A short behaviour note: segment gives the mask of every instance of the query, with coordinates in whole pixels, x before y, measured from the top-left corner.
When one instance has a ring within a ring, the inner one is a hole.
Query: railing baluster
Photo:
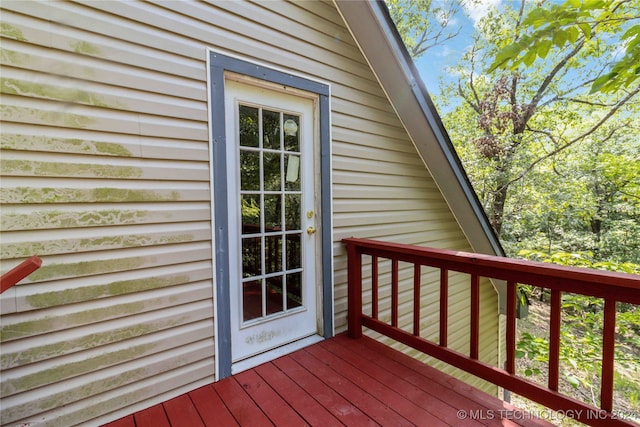
[[[391,304],[392,314],[392,326],[397,328],[398,324],[398,303],[399,305],[398,292],[399,283],[398,276],[398,259],[394,258],[392,261],[392,300]]]
[[[506,370],[511,374],[515,374],[515,360],[516,338],[516,318],[517,296],[517,283],[512,281],[507,281],[507,313],[506,336]]]
[[[448,329],[448,270],[443,268],[440,271],[440,331],[439,342],[440,346],[445,347],[447,346]]]
[[[611,412],[613,404],[613,390],[614,368],[615,331],[616,315],[616,300],[609,298],[605,298],[604,311],[603,338],[603,354],[602,361],[601,388],[600,407],[605,410]]]
[[[479,315],[480,307],[479,276],[475,274],[472,274],[471,279],[471,325],[470,348],[470,357],[477,360],[479,357]]]
[[[372,256],[372,313],[371,318],[378,319],[378,256]]]
[[[362,314],[362,256],[356,245],[347,245],[348,267],[348,335],[353,338],[360,338],[362,335],[362,326],[361,322]]]
[[[549,366],[548,385],[549,389],[556,391],[558,390],[559,375],[559,361],[560,339],[561,313],[561,291],[554,289],[551,290],[550,309],[550,321],[549,344]]]
[[[421,289],[421,266],[418,264],[414,264],[414,269],[413,300],[414,304],[413,309],[413,334],[416,336],[420,336],[420,313],[421,303],[420,299]]]

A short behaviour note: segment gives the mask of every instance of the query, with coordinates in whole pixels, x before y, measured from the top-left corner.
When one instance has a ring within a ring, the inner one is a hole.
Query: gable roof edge
[[[425,165],[428,169],[472,247],[477,252],[504,256],[504,250],[472,186],[439,115],[417,70],[389,14],[383,0],[367,1],[333,0],[337,8],[364,56],[416,147]],[[422,114],[414,114],[417,110]]]

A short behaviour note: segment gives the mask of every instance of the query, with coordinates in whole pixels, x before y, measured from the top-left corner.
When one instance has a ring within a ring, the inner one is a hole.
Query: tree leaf
[[[543,40],[538,44],[537,51],[537,55],[542,58],[545,59],[553,43],[549,40]]]
[[[562,47],[567,42],[568,36],[568,31],[560,30],[559,30],[554,33],[553,34],[553,43],[555,46]],[[573,28],[575,27],[570,27]]]
[[[591,38],[592,33],[590,25],[585,23],[577,23],[576,25],[578,26],[586,38],[589,39]]]

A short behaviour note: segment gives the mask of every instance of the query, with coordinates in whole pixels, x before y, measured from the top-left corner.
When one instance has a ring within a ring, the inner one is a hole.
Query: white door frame
[[[320,323],[318,329],[324,338],[333,336],[333,293],[331,181],[330,88],[327,84],[217,52],[209,51],[208,59],[209,69],[209,102],[210,110],[212,185],[213,189],[212,200],[214,283],[214,327],[216,351],[215,364],[216,381],[232,374],[231,325],[230,292],[232,288],[229,275],[231,263],[229,249],[228,183],[227,152],[230,145],[226,141],[228,117],[225,112],[225,80],[231,73],[251,79],[257,79],[264,84],[295,89],[317,95],[318,162],[317,169],[320,176],[320,190],[316,197],[316,205],[320,207],[317,213],[318,243],[317,270],[320,312],[319,313]],[[277,351],[267,357],[277,357]]]
[[[321,311],[316,276],[316,199],[315,148],[316,135],[315,118],[317,95],[288,88],[266,86],[263,82],[230,73],[225,81],[225,104],[227,121],[228,217],[230,268],[229,272],[230,284],[231,333],[233,373],[237,371],[236,366],[252,366],[246,359],[317,334],[322,323],[318,321]],[[240,142],[240,107],[254,118],[258,139],[250,138],[248,146]],[[241,189],[240,153],[254,160],[258,173],[251,173],[247,189]],[[298,147],[287,150],[283,143],[286,138],[281,126],[287,116],[296,121],[295,137],[290,136],[288,140],[297,140]],[[280,125],[270,131],[277,134],[263,137],[261,116],[266,113],[273,119],[276,112],[279,116]],[[258,211],[245,219],[252,224],[246,231],[242,219],[241,200],[245,196]],[[251,279],[243,269],[243,251],[247,249],[260,255],[249,267]],[[287,283],[299,280],[301,302],[287,298]],[[283,217],[290,208],[287,199],[298,204],[296,219],[285,221]],[[276,160],[277,172],[273,170],[268,183],[265,176],[268,158]],[[269,217],[265,203],[268,199],[281,217]],[[269,297],[268,282],[281,290]],[[270,229],[266,222],[273,222],[275,229]],[[285,230],[285,225],[294,226],[292,230]],[[245,295],[244,286],[252,290]],[[244,307],[245,298],[252,303]],[[297,265],[288,265],[287,258]]]

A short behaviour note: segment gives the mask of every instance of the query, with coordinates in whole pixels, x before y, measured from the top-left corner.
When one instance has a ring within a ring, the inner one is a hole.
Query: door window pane
[[[299,307],[303,304],[302,295],[302,273],[295,273],[286,275],[287,300],[287,309]]]
[[[287,151],[291,151],[300,152],[299,137],[300,134],[299,129],[299,117],[291,115],[285,114],[283,118],[284,128],[285,132],[284,141],[284,149]]]
[[[243,278],[258,276],[262,274],[262,237],[250,237],[242,239],[242,264],[243,268],[242,275]]]
[[[286,194],[285,197],[285,228],[288,230],[297,230],[301,229],[301,228],[300,194]]]
[[[250,107],[241,105],[239,108],[239,125],[240,133],[239,137],[241,146],[250,147],[259,147],[259,121],[258,117],[259,112],[258,108]]]
[[[255,280],[243,283],[243,320],[246,321],[262,317],[262,280]]]
[[[281,202],[282,198],[281,195],[264,195],[265,213],[265,232],[282,231],[282,207]]]
[[[263,147],[269,149],[281,149],[280,140],[280,113],[278,112],[263,110]]]
[[[241,185],[241,190],[246,191],[260,191],[260,153],[256,151],[240,150],[240,163]]]
[[[282,259],[282,235],[276,235],[274,236],[265,236],[265,272],[266,274],[278,272],[283,270]]]
[[[241,198],[242,226],[242,234],[254,234],[260,232],[260,217],[261,213],[260,202],[260,195],[242,195]]]
[[[265,152],[263,161],[264,163],[264,191],[281,191],[281,170],[280,166],[281,154],[279,153],[275,153]]]
[[[286,237],[286,269],[289,270],[298,269],[302,267],[301,262],[301,234],[288,234]]]
[[[299,169],[301,168],[300,161],[300,157],[292,154],[286,155],[285,164],[286,174],[285,189],[288,191],[300,191],[300,179],[302,171]]]
[[[280,275],[281,276],[270,277],[266,279],[266,314],[269,315],[284,311],[283,279],[284,276]]]

